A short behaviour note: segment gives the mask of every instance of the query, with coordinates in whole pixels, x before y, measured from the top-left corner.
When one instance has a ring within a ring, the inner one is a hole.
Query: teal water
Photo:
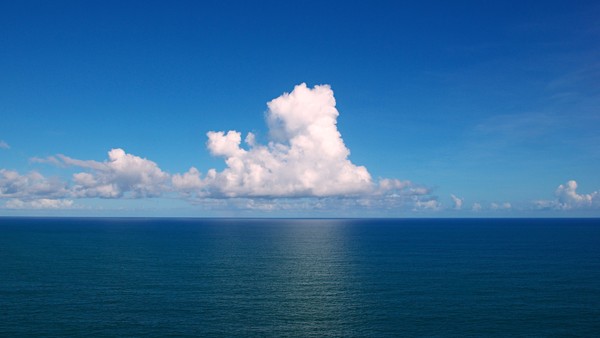
[[[600,336],[600,219],[332,220],[153,219],[0,218],[0,336],[166,336],[360,336]]]

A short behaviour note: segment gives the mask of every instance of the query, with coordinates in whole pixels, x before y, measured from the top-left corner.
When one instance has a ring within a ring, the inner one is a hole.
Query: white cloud
[[[477,212],[478,212],[482,210],[482,207],[480,203],[474,202],[476,203],[473,203],[472,207],[472,211]]]
[[[0,198],[15,198],[24,199],[53,198],[62,197],[68,194],[66,184],[54,178],[47,178],[35,171],[30,172],[22,175],[16,171],[0,169]]]
[[[51,164],[60,167],[65,167],[65,164],[55,156],[49,156],[45,158],[35,157],[30,158],[29,161],[31,163],[42,163]]]
[[[191,167],[186,173],[182,174],[176,174],[172,176],[172,184],[175,189],[183,193],[190,194],[188,193],[197,192],[204,188],[206,184],[201,178],[201,173],[195,167]]]
[[[396,179],[380,179],[378,183],[379,187],[378,188],[378,194],[385,193],[392,191],[399,191],[407,189],[412,189],[412,191],[418,194],[422,192],[427,193],[427,191],[423,191],[421,187],[413,187],[413,184],[409,181],[403,181]]]
[[[268,103],[266,116],[270,138],[266,144],[259,144],[254,134],[248,133],[245,138],[239,131],[211,131],[207,133],[207,147],[211,154],[225,159],[226,168],[220,172],[215,169],[209,169],[204,176],[193,166],[187,173],[172,175],[171,182],[174,189],[193,201],[211,198],[234,198],[238,201],[253,198],[253,202],[236,202],[236,206],[245,205],[249,208],[265,210],[278,209],[293,209],[293,203],[306,205],[306,198],[318,198],[318,203],[309,203],[312,208],[326,204],[332,207],[351,206],[357,208],[376,208],[414,210],[438,210],[441,206],[429,189],[406,181],[395,179],[381,179],[374,183],[366,167],[353,164],[349,159],[350,151],[345,145],[337,126],[338,113],[333,92],[328,85],[316,86],[312,89],[301,83],[290,93],[286,93]]]
[[[588,194],[577,194],[578,183],[574,180],[570,180],[566,184],[562,184],[558,186],[555,192],[556,199],[552,200],[545,200],[535,201],[534,203],[538,208],[543,209],[569,210],[578,209],[583,209],[596,208],[600,207],[600,200],[598,190]]]
[[[158,196],[168,190],[168,183],[170,175],[162,171],[155,162],[127,153],[119,148],[108,151],[108,161],[101,162],[90,160],[80,160],[61,155],[57,156],[64,164],[87,169],[90,171],[73,174],[71,190],[72,195],[76,197],[90,197],[113,198],[126,197],[137,198]]]
[[[45,198],[41,199],[32,200],[28,201],[24,201],[19,199],[14,199],[8,200],[5,204],[5,208],[10,209],[62,209],[69,208],[73,206],[73,201],[65,199],[48,199]]]
[[[244,139],[239,131],[209,131],[206,146],[212,155],[224,158],[226,166],[221,172],[211,168],[203,174],[193,166],[186,172],[171,175],[161,170],[155,162],[126,152],[119,148],[110,150],[106,161],[82,160],[60,155],[31,159],[31,163],[46,163],[61,167],[77,167],[85,170],[73,174],[68,184],[46,178],[36,172],[23,175],[7,170],[0,171],[0,198],[11,198],[7,206],[36,208],[67,206],[62,198],[126,198],[165,197],[174,193],[196,205],[253,210],[367,210],[407,211],[440,210],[441,204],[428,188],[407,181],[385,178],[374,181],[366,168],[352,163],[349,158],[350,152],[346,146],[337,127],[338,112],[333,92],[327,84],[310,88],[301,83],[290,93],[286,93],[267,103],[266,119],[269,129],[269,139],[266,144],[260,144],[253,133],[248,133]],[[460,208],[463,199],[458,199],[454,207]]]
[[[9,144],[2,140],[0,140],[0,149],[10,149],[10,148]]]
[[[578,194],[576,191],[577,187],[577,182],[573,180],[569,180],[565,185],[559,185],[555,193],[558,199],[558,204],[559,208],[563,209],[567,209],[586,208],[591,207],[595,199],[597,199],[598,193],[597,191],[593,192],[589,194]]]
[[[450,195],[454,204],[454,209],[459,210],[462,208],[463,203],[464,199],[458,197],[453,194]]]
[[[328,85],[316,86],[311,90],[304,83],[295,87],[291,93],[286,93],[268,103],[267,119],[271,141],[266,145],[257,144],[254,135],[250,133],[245,137],[246,149],[241,147],[242,135],[238,131],[218,132],[212,131],[207,133],[208,139],[207,146],[211,154],[225,158],[226,168],[220,172],[209,170],[203,184],[194,183],[199,187],[206,187],[212,195],[231,197],[270,197],[333,196],[372,193],[374,186],[370,174],[364,166],[357,166],[348,159],[350,152],[344,143],[336,124],[339,113],[335,107],[336,103],[331,89]],[[189,185],[183,184],[182,177],[178,177],[178,184]],[[194,176],[187,176],[189,181]]]

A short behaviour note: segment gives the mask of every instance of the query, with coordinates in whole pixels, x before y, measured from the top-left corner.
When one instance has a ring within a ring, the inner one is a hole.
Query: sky
[[[0,215],[247,217],[600,217],[600,24],[600,4],[595,1],[428,1],[409,3],[390,1],[349,2],[345,1],[0,1]]]

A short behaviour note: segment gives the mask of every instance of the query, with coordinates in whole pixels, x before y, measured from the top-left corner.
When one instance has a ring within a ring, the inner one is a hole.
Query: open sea
[[[0,218],[0,336],[157,336],[296,336],[300,337],[483,336],[600,336],[600,219],[200,219],[60,218]]]

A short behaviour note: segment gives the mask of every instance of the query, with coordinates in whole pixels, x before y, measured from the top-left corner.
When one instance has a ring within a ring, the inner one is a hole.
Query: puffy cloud
[[[104,162],[76,160],[63,155],[36,160],[35,162],[44,162],[57,163],[62,166],[66,165],[82,167],[90,171],[74,173],[69,184],[56,178],[47,178],[34,170],[26,174],[21,174],[15,171],[0,169],[0,198],[13,200],[7,202],[7,206],[13,208],[39,208],[57,206],[66,206],[62,204],[57,204],[60,198],[101,197],[106,198],[127,196],[132,197],[158,196],[167,189],[164,183],[168,180],[169,175],[161,171],[154,162],[126,153],[120,149],[114,149],[109,152],[109,161]]]
[[[18,199],[14,199],[8,200],[5,204],[5,208],[10,209],[62,209],[69,208],[73,206],[73,201],[65,199],[49,199],[43,198],[29,201],[25,201]]]
[[[472,211],[477,212],[478,212],[482,210],[482,207],[480,203],[474,202],[476,203],[473,203],[472,207]]]
[[[555,200],[545,200],[535,201],[534,203],[538,208],[543,209],[569,210],[576,209],[584,209],[600,207],[600,200],[598,190],[588,194],[577,194],[578,183],[574,180],[571,180],[564,184],[559,185],[555,191]]]
[[[162,171],[155,162],[127,153],[123,150],[118,148],[108,151],[108,161],[101,162],[90,160],[80,160],[61,155],[57,155],[61,162],[67,165],[88,169],[88,172],[73,173],[71,191],[72,195],[76,197],[90,197],[111,198],[126,197],[137,198],[158,196],[168,190],[168,183],[170,175]]]
[[[0,198],[15,198],[28,200],[42,198],[53,198],[62,197],[68,194],[67,185],[55,178],[47,178],[34,170],[26,174],[21,174],[13,170],[0,169]]]
[[[464,199],[458,197],[453,194],[450,195],[454,204],[454,209],[459,210],[463,207],[462,206]]]
[[[2,140],[0,140],[0,149],[10,149],[10,148],[9,144]]]
[[[555,193],[558,199],[558,204],[559,208],[564,209],[584,208],[591,207],[595,199],[597,199],[598,193],[597,191],[593,192],[590,194],[578,194],[576,190],[578,186],[576,181],[570,180],[564,185],[559,185]]]
[[[182,174],[176,174],[172,176],[172,184],[175,189],[183,193],[187,194],[200,191],[206,185],[201,178],[201,173],[195,167],[191,167],[186,173]]]
[[[226,167],[222,170],[210,169],[203,175],[195,166],[186,172],[171,175],[161,170],[155,162],[126,152],[119,148],[110,150],[106,161],[83,160],[61,155],[31,159],[31,163],[46,163],[61,167],[77,167],[85,170],[73,174],[68,184],[47,179],[35,172],[25,175],[5,170],[0,173],[0,198],[11,198],[7,205],[13,207],[66,207],[69,202],[60,198],[136,198],[166,196],[176,192],[193,204],[223,208],[229,207],[248,210],[330,210],[334,209],[361,210],[367,209],[395,211],[406,210],[439,210],[441,205],[430,189],[407,181],[386,178],[374,181],[366,168],[352,163],[349,158],[350,153],[337,127],[338,112],[333,92],[327,84],[308,89],[305,83],[267,103],[266,121],[269,129],[267,144],[260,144],[253,133],[248,133],[244,138],[239,131],[208,131],[206,146],[212,155],[224,158]]]
[[[381,179],[374,183],[366,167],[353,164],[349,159],[350,151],[345,145],[337,126],[338,112],[333,92],[328,85],[316,86],[312,89],[301,83],[290,93],[286,93],[267,103],[266,119],[269,130],[269,141],[265,144],[259,144],[254,134],[248,133],[245,138],[239,131],[211,131],[207,133],[207,147],[211,154],[225,159],[226,168],[220,172],[214,169],[209,169],[204,177],[194,166],[186,173],[173,175],[171,181],[173,188],[195,203],[216,198],[229,198],[234,207],[265,210],[291,210],[309,206],[313,210],[325,206],[332,208],[375,208],[411,210],[438,210],[441,205],[428,188],[396,179]],[[308,198],[316,198],[312,203]]]
[[[403,181],[396,179],[380,179],[378,183],[380,188],[378,189],[379,193],[384,193],[390,191],[399,191],[403,190],[407,188],[412,188],[416,193],[420,192],[419,188],[414,188],[410,181]]]
[[[268,103],[267,119],[271,141],[266,145],[257,144],[254,135],[249,133],[245,139],[247,149],[241,148],[242,136],[238,131],[218,132],[212,131],[207,133],[208,139],[207,146],[211,154],[225,158],[226,168],[220,172],[209,170],[203,184],[195,183],[199,187],[206,187],[214,196],[239,197],[269,197],[334,196],[371,193],[374,187],[370,174],[364,166],[357,166],[348,159],[350,152],[344,143],[336,124],[339,113],[335,107],[336,103],[331,89],[328,85],[316,86],[311,90],[304,83],[295,87],[291,93],[286,93]],[[178,177],[178,183],[188,188],[189,184],[183,184],[182,177]],[[188,182],[195,178],[188,176]]]

